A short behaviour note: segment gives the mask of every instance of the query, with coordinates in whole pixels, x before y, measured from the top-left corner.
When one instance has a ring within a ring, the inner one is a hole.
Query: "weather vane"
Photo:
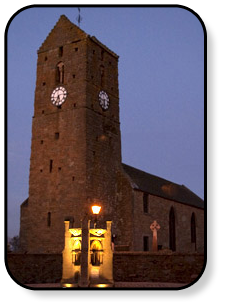
[[[80,28],[80,24],[82,20],[82,18],[80,14],[80,9],[78,6],[78,13],[79,11],[78,16],[76,19],[78,21],[78,25]]]

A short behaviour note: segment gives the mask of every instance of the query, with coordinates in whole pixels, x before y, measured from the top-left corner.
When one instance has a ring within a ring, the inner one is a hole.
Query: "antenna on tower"
[[[80,24],[82,20],[82,18],[80,14],[80,9],[78,6],[78,15],[76,19],[78,21],[78,25],[80,28]]]

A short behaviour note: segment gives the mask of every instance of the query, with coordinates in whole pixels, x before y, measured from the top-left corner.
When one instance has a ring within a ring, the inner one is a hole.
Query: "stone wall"
[[[8,254],[7,260],[8,258],[7,267],[8,271],[12,277],[14,277],[16,281],[20,282],[21,284],[46,283],[55,283],[60,282],[62,274],[62,254],[45,254],[47,255],[41,254]]]
[[[187,254],[167,252],[149,253],[151,252],[114,252],[114,281],[131,281],[136,282],[140,281],[147,282],[165,282],[190,283],[200,275],[204,266],[204,254]]]
[[[189,283],[201,274],[204,266],[204,254],[187,254],[167,252],[149,253],[151,252],[131,252],[114,252],[113,266],[114,280],[117,281],[128,282],[132,281],[155,282],[166,282]],[[45,255],[39,254],[9,254],[7,268],[16,281],[20,282],[21,284],[44,283],[55,283],[60,282],[62,274],[62,255],[58,254],[49,254]]]

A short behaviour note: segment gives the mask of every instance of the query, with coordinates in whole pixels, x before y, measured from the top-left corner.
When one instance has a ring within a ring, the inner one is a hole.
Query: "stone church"
[[[79,227],[84,217],[88,215],[93,224],[91,209],[92,204],[98,204],[102,207],[96,222],[98,227],[104,227],[107,220],[112,222],[112,239],[114,243],[115,251],[152,251],[152,237],[150,226],[155,220],[160,226],[158,233],[158,250],[169,250],[179,252],[204,252],[204,201],[183,185],[179,185],[122,163],[119,108],[118,71],[118,56],[94,37],[87,34],[62,15],[39,49],[37,63],[37,74],[32,131],[29,184],[29,196],[21,206],[20,237],[21,251],[33,254],[41,254],[62,253],[64,246],[64,221],[70,221],[70,227]]]

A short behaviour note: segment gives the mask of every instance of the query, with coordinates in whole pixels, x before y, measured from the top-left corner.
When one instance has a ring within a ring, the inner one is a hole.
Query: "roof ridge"
[[[122,164],[129,167],[130,168],[132,168],[139,171],[144,173],[148,175],[150,175],[156,178],[166,181],[166,182],[174,184],[180,186],[184,186],[183,184],[179,184],[171,181],[164,178],[150,173],[137,168],[131,166],[123,163]]]
[[[137,188],[142,191],[161,197],[189,205],[196,206],[200,208],[204,208],[204,200],[198,196],[189,189],[184,185],[181,185],[157,176],[151,174],[131,166],[121,163],[124,170],[129,176],[134,184],[136,184]]]
[[[197,194],[192,191],[187,187],[184,185],[180,185],[191,193],[193,194],[201,200],[203,201],[203,199],[197,195]]]

